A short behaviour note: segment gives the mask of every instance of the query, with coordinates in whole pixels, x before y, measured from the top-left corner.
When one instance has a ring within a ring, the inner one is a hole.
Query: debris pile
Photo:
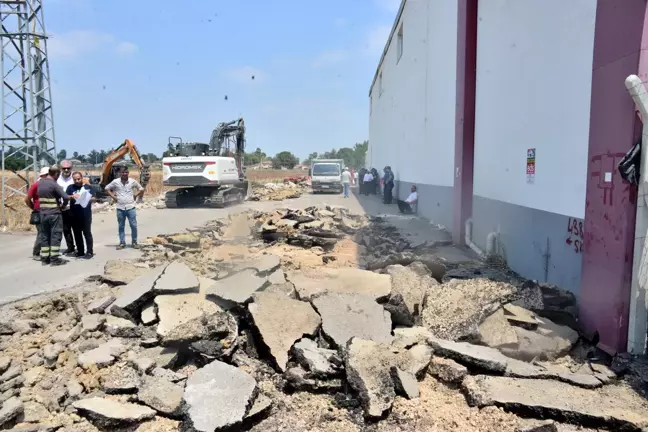
[[[250,201],[282,201],[288,199],[298,198],[303,194],[307,193],[310,189],[306,182],[301,181],[297,182],[288,181],[283,183],[274,183],[256,184],[252,185],[252,190],[248,199]]]
[[[337,233],[366,242],[367,253],[384,248],[371,233],[400,245],[398,235],[385,233],[380,222],[352,215],[342,208],[328,208],[236,215],[229,221],[217,221],[191,233],[156,237],[141,262],[108,262],[101,280],[105,284],[93,291],[63,293],[17,303],[4,310],[0,322],[0,428],[21,430],[102,431],[112,430],[163,431],[273,430],[320,431],[501,430],[563,430],[557,421],[614,430],[639,430],[648,427],[648,404],[605,365],[578,362],[565,355],[578,345],[578,332],[549,318],[558,303],[573,311],[571,297],[553,287],[529,281],[519,286],[483,277],[445,280],[443,260],[430,254],[416,255],[405,247],[390,260],[374,261],[375,271],[351,267],[297,268],[259,246],[253,236],[280,232],[287,243],[296,233],[317,239],[313,232]],[[207,270],[201,268],[218,249],[256,250],[214,261]],[[242,245],[238,239],[247,232],[249,241]],[[319,221],[321,226],[304,226]]]

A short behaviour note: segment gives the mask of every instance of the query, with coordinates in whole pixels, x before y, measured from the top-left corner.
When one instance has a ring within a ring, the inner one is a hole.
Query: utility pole
[[[0,95],[0,116],[2,120],[2,129],[0,133],[1,167],[1,204],[0,224],[6,225],[7,220],[5,201],[12,195],[24,195],[30,181],[35,181],[40,167],[52,165],[56,160],[56,154],[49,65],[47,50],[47,36],[43,12],[43,0],[0,0],[0,73],[2,77],[2,91]],[[24,175],[15,175],[5,168],[9,158],[13,160],[22,160],[25,164]],[[25,185],[9,184],[9,179],[17,179]]]

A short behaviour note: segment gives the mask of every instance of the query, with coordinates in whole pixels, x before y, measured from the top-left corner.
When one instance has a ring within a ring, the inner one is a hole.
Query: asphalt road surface
[[[9,302],[37,294],[58,290],[80,284],[89,276],[102,274],[106,261],[114,259],[129,259],[139,256],[139,252],[130,248],[118,251],[117,223],[115,212],[93,214],[93,230],[95,257],[90,260],[78,260],[71,258],[67,265],[56,267],[44,266],[39,262],[31,260],[31,252],[35,233],[0,234],[0,304]],[[342,195],[313,195],[307,194],[298,199],[279,202],[249,202],[223,209],[196,208],[192,209],[138,209],[138,235],[140,242],[150,236],[179,232],[185,229],[199,226],[210,220],[216,219],[251,208],[265,210],[281,207],[301,207],[325,203],[330,204],[346,205],[352,211],[363,211],[362,207],[355,197],[344,199]],[[126,222],[127,243],[130,243],[130,230]],[[375,201],[369,205],[378,207]]]

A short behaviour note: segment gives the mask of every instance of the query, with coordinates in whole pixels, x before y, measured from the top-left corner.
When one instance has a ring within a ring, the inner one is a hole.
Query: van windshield
[[[340,168],[339,164],[332,163],[328,164],[314,164],[312,174],[315,176],[336,176],[340,175]]]

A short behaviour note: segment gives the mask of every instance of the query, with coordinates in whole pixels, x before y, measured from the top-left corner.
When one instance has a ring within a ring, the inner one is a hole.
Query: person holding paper
[[[83,185],[83,175],[79,172],[74,172],[72,176],[73,178],[73,184],[69,185],[66,192],[70,197],[70,209],[73,223],[72,228],[77,249],[76,258],[90,259],[94,256],[93,247],[93,239],[91,230],[92,218],[92,214],[91,205],[94,200],[93,192],[89,185]],[[85,239],[85,248],[84,245],[84,237]]]

